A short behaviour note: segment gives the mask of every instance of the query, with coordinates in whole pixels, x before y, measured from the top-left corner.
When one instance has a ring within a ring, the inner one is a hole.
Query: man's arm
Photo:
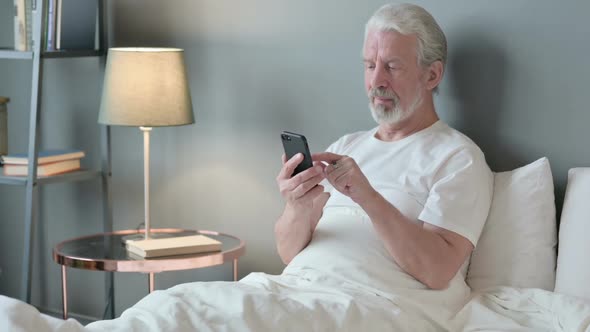
[[[314,167],[302,172],[291,178],[294,170],[303,159],[303,155],[299,154],[287,161],[283,158],[284,165],[276,179],[282,196],[286,202],[284,210],[275,225],[275,237],[278,254],[286,265],[302,250],[308,245],[317,224],[322,214],[322,210],[329,197],[329,193],[325,193],[320,183],[324,178],[323,165],[316,163]]]
[[[474,247],[469,240],[454,232],[426,223],[420,225],[413,222],[406,217],[395,207],[386,200],[379,193],[375,192],[370,199],[358,203],[368,214],[379,236],[390,254],[402,269],[430,288],[435,289],[445,289],[472,251]]]
[[[335,189],[348,196],[363,208],[373,222],[374,227],[389,253],[402,269],[430,288],[437,289],[446,288],[461,266],[473,249],[471,242],[462,236],[455,233],[426,223],[422,226],[414,223],[406,217],[394,206],[382,197],[370,184],[356,163],[352,158],[331,153],[321,153],[314,155],[314,160],[325,161],[332,164],[325,169],[326,177]]]

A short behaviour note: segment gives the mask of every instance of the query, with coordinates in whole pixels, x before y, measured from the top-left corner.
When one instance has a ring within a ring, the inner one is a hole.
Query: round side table
[[[199,231],[179,229],[153,229],[149,232],[170,234],[174,236],[184,236],[202,234],[222,242],[222,247],[221,251],[203,253],[197,254],[169,256],[145,259],[130,255],[122,241],[123,237],[132,234],[142,234],[144,230],[127,230],[96,234],[67,240],[56,245],[53,250],[53,260],[61,265],[62,275],[62,288],[63,316],[66,320],[68,310],[67,301],[67,267],[108,272],[135,272],[148,273],[148,289],[150,293],[154,290],[154,274],[161,272],[194,269],[218,265],[228,262],[233,262],[233,279],[237,282],[238,260],[245,252],[245,242],[237,237],[217,232],[203,230]],[[113,286],[109,287],[111,303],[114,304],[114,293]],[[114,316],[114,306],[111,305],[111,316]]]

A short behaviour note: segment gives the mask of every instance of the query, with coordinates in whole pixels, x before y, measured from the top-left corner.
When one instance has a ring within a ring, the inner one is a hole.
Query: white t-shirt
[[[344,136],[329,147],[327,151],[352,157],[376,190],[407,217],[417,223],[426,222],[456,232],[476,245],[489,211],[493,187],[493,176],[480,149],[467,137],[439,120],[430,127],[395,142],[380,141],[374,136],[378,128]],[[284,273],[295,273],[302,269],[313,269],[338,277],[377,293],[387,296],[395,294],[396,298],[402,296],[422,305],[445,306],[450,310],[461,307],[470,291],[464,280],[467,263],[455,277],[445,291],[432,291],[400,268],[385,248],[366,213],[354,202],[334,189],[325,180],[324,184],[331,194],[311,241],[288,265]],[[440,315],[450,315],[450,311]]]
[[[493,188],[493,176],[480,149],[469,138],[440,121],[431,126],[401,140],[390,142],[381,141],[375,137],[378,128],[368,131],[346,135],[331,145],[326,151],[351,157],[355,160],[373,187],[388,201],[407,217],[418,222],[422,221],[454,232],[466,238],[475,246],[483,228],[490,207]],[[360,207],[348,197],[331,188],[328,182],[323,182],[332,194],[325,207],[345,206]]]

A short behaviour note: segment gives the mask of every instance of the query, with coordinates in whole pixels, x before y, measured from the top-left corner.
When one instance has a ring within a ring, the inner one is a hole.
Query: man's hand
[[[300,164],[303,159],[303,154],[298,154],[287,161],[285,155],[283,155],[283,166],[276,179],[280,192],[286,203],[286,208],[299,215],[304,215],[310,213],[314,205],[314,200],[320,196],[325,196],[320,199],[326,203],[328,194],[323,192],[324,187],[318,184],[324,179],[323,165],[319,162],[315,163],[313,167],[291,177],[296,167]]]
[[[275,234],[278,252],[284,263],[288,264],[309,242],[322,214],[322,210],[330,196],[319,183],[325,178],[324,171],[325,166],[319,162],[315,162],[313,167],[291,177],[295,169],[303,159],[303,154],[298,154],[289,160],[283,155],[283,166],[276,179],[280,192],[286,203],[285,208],[275,225]]]
[[[336,190],[349,197],[355,202],[362,205],[362,203],[374,197],[377,193],[370,184],[368,180],[359,167],[353,158],[328,152],[311,155],[313,160],[326,162],[330,165],[325,166],[326,177]]]

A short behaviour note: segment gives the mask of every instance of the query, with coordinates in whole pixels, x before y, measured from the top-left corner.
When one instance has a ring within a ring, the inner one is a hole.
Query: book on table
[[[129,241],[126,243],[126,247],[129,252],[137,256],[145,258],[179,255],[194,254],[207,252],[220,251],[222,246],[221,242],[204,235],[192,235],[190,236],[186,236],[165,238],[141,240]]]
[[[37,167],[37,176],[41,177],[48,176],[56,175],[81,169],[80,159],[71,159],[69,160],[59,161],[55,162],[42,164]],[[28,165],[12,164],[3,164],[5,165],[2,167],[4,176],[27,176],[29,167]]]
[[[38,165],[42,165],[55,162],[76,159],[82,159],[85,155],[84,151],[78,150],[64,149],[59,150],[52,150],[42,151],[38,153]],[[0,156],[0,160],[5,164],[20,165],[28,165],[29,161],[28,155],[25,153],[21,153],[17,154],[12,154]]]

